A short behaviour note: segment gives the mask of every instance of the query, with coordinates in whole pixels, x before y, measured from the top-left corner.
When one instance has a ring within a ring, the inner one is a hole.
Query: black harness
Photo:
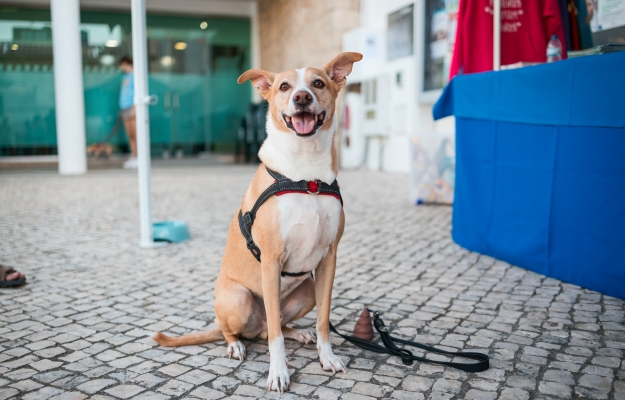
[[[246,240],[247,247],[255,258],[260,262],[261,252],[259,248],[254,243],[251,232],[251,228],[256,216],[257,211],[264,202],[272,196],[278,196],[289,193],[301,193],[315,195],[329,195],[335,197],[343,203],[338,184],[336,180],[331,184],[328,184],[319,180],[311,181],[293,181],[278,173],[266,167],[267,172],[275,179],[274,183],[265,190],[257,200],[251,210],[243,214],[241,209],[238,216],[239,226],[242,233]],[[307,271],[305,272],[295,273],[281,272],[281,276],[287,276],[298,277],[311,273]]]

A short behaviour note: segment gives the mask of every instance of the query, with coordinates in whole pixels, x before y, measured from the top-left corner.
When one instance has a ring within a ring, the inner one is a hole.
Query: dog
[[[99,159],[102,154],[106,154],[107,158],[111,158],[113,152],[113,148],[110,144],[106,143],[96,143],[88,146],[87,149],[87,156],[91,156],[95,158],[95,159]]]
[[[317,182],[321,185],[334,185],[338,169],[338,153],[334,139],[338,126],[338,117],[334,115],[337,95],[351,72],[353,63],[363,59],[360,53],[347,52],[339,55],[321,68],[306,68],[277,73],[254,69],[248,70],[238,78],[239,85],[249,80],[269,104],[267,116],[267,138],[259,151],[260,164],[231,223],[221,268],[215,286],[215,310],[217,329],[172,338],[159,332],[152,339],[164,346],[179,346],[205,343],[225,339],[227,343],[227,356],[244,360],[246,349],[240,338],[268,340],[270,359],[267,388],[282,393],[290,386],[284,339],[293,339],[303,343],[316,342],[321,366],[329,372],[346,371],[344,362],[332,352],[329,335],[329,318],[338,244],[343,232],[345,219],[341,202],[332,196],[323,196],[313,192],[270,196],[258,209],[250,236],[261,254],[252,254],[242,233],[239,215],[252,209],[259,196],[277,180],[276,175],[297,181]],[[308,331],[291,328],[286,325],[308,314],[316,305],[317,309],[316,335]]]

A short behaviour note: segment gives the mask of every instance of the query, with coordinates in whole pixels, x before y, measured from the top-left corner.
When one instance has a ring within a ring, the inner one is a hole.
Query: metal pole
[[[84,96],[82,73],[82,48],[80,40],[80,25],[79,0],[51,0],[51,9],[53,45],[54,73],[57,137],[58,163],[59,174],[84,174],[87,168],[86,153],[85,119]]]
[[[151,217],[150,158],[149,112],[148,107],[150,99],[148,95],[148,84],[146,23],[145,0],[132,0],[131,5],[134,85],[134,102],[136,114],[137,147],[138,159],[139,200],[140,212],[140,246],[144,248],[161,247],[165,242],[154,242]]]
[[[501,0],[494,0],[493,9],[493,21],[494,25],[493,34],[493,71],[499,71],[501,66],[500,51],[501,53]]]

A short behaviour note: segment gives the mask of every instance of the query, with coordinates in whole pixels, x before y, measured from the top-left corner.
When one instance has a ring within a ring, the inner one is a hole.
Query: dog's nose
[[[312,96],[309,92],[302,90],[301,90],[294,94],[293,98],[293,102],[297,105],[303,107],[304,107],[311,104],[312,102]]]

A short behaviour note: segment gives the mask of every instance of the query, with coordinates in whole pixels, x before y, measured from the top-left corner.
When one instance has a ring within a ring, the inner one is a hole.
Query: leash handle
[[[368,341],[339,333],[334,326],[330,323],[330,330],[356,346],[375,352],[399,356],[405,365],[411,365],[415,361],[439,364],[448,366],[468,372],[481,372],[489,369],[489,358],[486,354],[471,352],[451,352],[414,342],[393,337],[389,334],[389,330],[382,320],[379,316],[379,312],[370,309],[373,313],[373,324],[380,335],[382,342],[384,346]],[[439,354],[466,358],[478,361],[477,363],[463,363],[434,360],[422,357],[415,356],[407,349],[398,347],[395,342],[410,346],[415,347],[431,352]]]

